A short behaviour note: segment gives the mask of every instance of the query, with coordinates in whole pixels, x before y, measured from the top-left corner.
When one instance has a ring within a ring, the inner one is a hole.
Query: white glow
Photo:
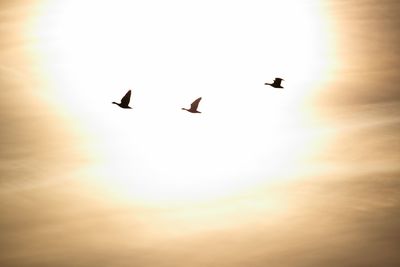
[[[321,17],[315,1],[288,1],[56,1],[48,3],[37,28],[44,39],[42,49],[48,63],[47,69],[61,107],[76,115],[77,122],[97,144],[100,162],[94,171],[97,177],[103,177],[102,183],[116,193],[150,200],[181,199],[188,200],[216,197],[292,175],[296,168],[296,163],[309,149],[309,136],[303,123],[302,102],[324,72],[327,63],[323,60],[324,40],[320,27]],[[132,89],[132,110],[123,110],[110,103],[120,99],[128,89]],[[181,110],[199,96],[204,97],[199,108],[203,114],[190,114]],[[284,77],[286,90],[276,90],[262,85],[276,77]]]

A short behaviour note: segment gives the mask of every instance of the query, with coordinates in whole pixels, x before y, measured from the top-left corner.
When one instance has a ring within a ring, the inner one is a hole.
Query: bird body
[[[275,88],[285,88],[283,87],[282,87],[281,82],[284,80],[281,78],[275,78],[273,83],[272,84],[270,83],[265,83],[265,85],[269,85]]]
[[[130,100],[131,96],[131,90],[129,90],[121,100],[121,103],[112,102],[112,103],[117,105],[121,107],[122,108],[127,109],[131,109],[131,107],[129,105]]]
[[[191,104],[191,105],[190,109],[182,108],[182,110],[185,110],[192,113],[201,113],[201,112],[197,110],[199,103],[200,102],[202,98],[201,97],[197,99]]]

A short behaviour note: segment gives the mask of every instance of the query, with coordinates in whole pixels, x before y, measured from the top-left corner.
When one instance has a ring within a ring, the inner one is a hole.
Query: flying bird
[[[131,96],[131,90],[129,90],[121,100],[121,103],[112,102],[112,103],[117,105],[121,107],[122,108],[127,109],[131,109],[131,107],[129,107],[129,104]]]
[[[265,83],[265,85],[269,85],[275,88],[285,88],[281,86],[281,82],[284,80],[280,78],[275,78],[273,83],[272,84],[270,83]]]
[[[197,110],[199,103],[200,102],[202,98],[201,97],[197,99],[191,104],[191,105],[190,109],[182,108],[182,110],[185,110],[192,113],[201,113],[201,112]]]

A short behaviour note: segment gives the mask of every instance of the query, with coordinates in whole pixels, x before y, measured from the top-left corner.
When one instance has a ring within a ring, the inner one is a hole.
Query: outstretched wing
[[[202,98],[201,97],[197,99],[191,104],[191,108],[189,109],[193,110],[197,110],[199,103],[200,102]]]
[[[129,90],[121,100],[121,105],[128,106],[130,101],[131,95],[131,90]]]
[[[274,80],[274,84],[279,85],[280,85],[282,80],[284,79],[280,78],[275,78]]]

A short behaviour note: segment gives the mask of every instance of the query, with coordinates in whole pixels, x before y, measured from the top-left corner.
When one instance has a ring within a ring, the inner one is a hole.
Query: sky
[[[399,170],[400,150],[400,92],[398,88],[400,63],[400,2],[392,0],[372,1],[367,0],[235,1],[97,1],[37,0],[29,1],[0,1],[0,214],[0,266],[119,266],[254,266],[399,266],[400,190]],[[132,89],[131,110],[120,109],[116,104],[128,89]],[[202,97],[199,107],[201,114],[192,114],[182,110],[198,97]],[[277,77],[283,78],[283,90],[263,85]]]

